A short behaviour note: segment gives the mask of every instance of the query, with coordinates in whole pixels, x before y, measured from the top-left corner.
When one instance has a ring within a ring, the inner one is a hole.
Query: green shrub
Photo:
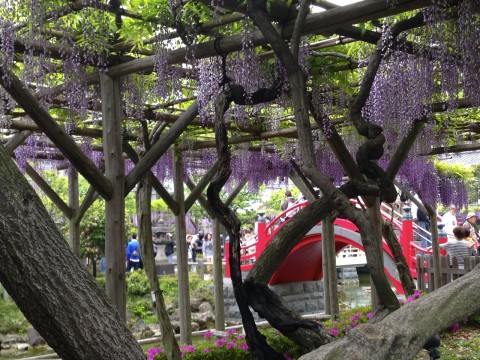
[[[150,286],[148,278],[144,270],[141,269],[130,273],[127,276],[127,294],[134,296],[144,296],[150,293]]]
[[[285,355],[286,358],[296,359],[308,352],[307,349],[295,343],[285,336],[281,334],[278,330],[271,328],[261,331],[261,333],[265,335],[270,346],[274,349],[280,353]]]
[[[0,300],[0,334],[15,333],[25,333],[30,326],[29,322],[27,320],[14,302],[9,300]]]
[[[106,278],[104,277],[97,277],[96,280],[99,285],[104,289],[106,289]]]

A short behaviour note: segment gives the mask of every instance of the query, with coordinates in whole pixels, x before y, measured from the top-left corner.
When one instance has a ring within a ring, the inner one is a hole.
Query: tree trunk
[[[136,194],[137,213],[139,228],[139,236],[141,248],[142,259],[150,284],[151,290],[155,297],[155,306],[161,330],[163,343],[165,352],[169,360],[181,358],[179,349],[165,304],[162,292],[157,279],[156,266],[153,251],[152,233],[151,212],[151,202],[152,184],[148,173],[140,180]]]
[[[62,359],[145,359],[142,350],[103,291],[76,256],[70,250],[68,244],[60,233],[36,194],[3,148],[0,144],[0,235],[0,257],[2,261],[0,268],[0,281],[28,320]]]
[[[391,222],[383,224],[382,234],[388,245],[393,255],[397,269],[402,285],[404,291],[407,296],[413,295],[415,289],[415,285],[409,268],[407,264],[405,256],[403,253],[402,248],[398,241]]]
[[[473,271],[437,290],[400,308],[375,325],[365,324],[351,330],[344,338],[322,347],[299,358],[303,360],[339,359],[360,360],[393,360],[412,359],[431,336],[472,314],[480,310],[480,303],[477,298],[480,291],[480,269],[478,265]]]

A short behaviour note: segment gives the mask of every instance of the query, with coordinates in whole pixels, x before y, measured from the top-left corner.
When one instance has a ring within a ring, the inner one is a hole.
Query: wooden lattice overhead
[[[98,168],[102,155],[102,121],[99,82],[101,73],[121,81],[120,93],[123,139],[136,147],[145,148],[144,139],[155,140],[178,124],[185,110],[198,100],[199,113],[175,129],[176,141],[187,153],[214,147],[211,97],[219,83],[241,84],[245,90],[244,106],[238,105],[229,113],[228,122],[231,143],[243,153],[253,150],[276,154],[286,161],[295,156],[296,129],[287,96],[277,96],[276,92],[288,93],[288,87],[284,84],[270,44],[248,19],[247,3],[234,0],[219,2],[202,1],[183,3],[173,1],[111,1],[107,4],[97,1],[60,1],[7,1],[0,15],[2,30],[2,84],[6,90],[2,91],[1,141],[5,143],[18,133],[27,131],[35,134],[24,137],[31,150],[17,151],[17,158],[58,160],[60,167],[65,166],[62,160],[67,159],[105,195],[109,193],[108,186],[102,182]],[[428,5],[430,1],[387,1],[369,0],[343,6],[324,1],[311,2],[310,13],[300,31],[304,34],[304,66],[309,75],[309,88],[326,110],[332,122],[351,141],[347,111],[351,95],[357,91],[366,64],[364,60],[382,36],[382,29],[397,19],[401,19]],[[458,98],[453,101],[451,95],[433,97],[429,105],[435,111],[448,113],[437,119],[439,128],[444,126],[451,143],[441,145],[454,145],[453,140],[471,149],[477,147],[476,103],[462,95],[462,84],[459,80]],[[291,37],[298,6],[280,0],[268,2],[267,10],[279,33],[287,40]],[[419,21],[397,46],[404,54],[424,54],[427,50],[421,46],[425,21]],[[256,99],[248,99],[258,88],[271,89],[276,100],[249,106]],[[453,19],[457,16],[454,8],[447,14]],[[320,132],[316,123],[312,120],[313,130]],[[320,147],[323,135],[316,135]],[[440,79],[436,86],[442,87]]]

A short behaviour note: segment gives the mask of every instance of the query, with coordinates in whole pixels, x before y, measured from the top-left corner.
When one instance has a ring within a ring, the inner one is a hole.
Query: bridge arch
[[[292,250],[289,255],[273,275],[270,281],[271,285],[283,283],[317,280],[323,279],[322,258],[322,226],[316,224]],[[354,224],[349,221],[342,219],[337,219],[334,224],[335,250],[337,254],[346,246],[350,245],[363,251],[364,249],[360,235]],[[385,271],[394,286],[399,293],[403,293],[403,289],[400,282],[398,272],[393,258],[388,248],[384,243],[383,255]]]

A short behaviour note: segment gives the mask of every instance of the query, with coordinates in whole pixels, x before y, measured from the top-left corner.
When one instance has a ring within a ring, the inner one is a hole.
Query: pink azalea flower
[[[154,360],[154,356],[158,354],[163,352],[164,351],[163,348],[159,347],[161,348],[152,348],[148,349],[148,353],[147,351],[148,356],[148,360]]]
[[[236,334],[237,330],[236,332],[236,329],[228,329],[227,331],[227,335],[230,336],[234,334]]]
[[[214,334],[212,331],[208,330],[208,331],[204,333],[204,337],[205,339],[212,338]]]
[[[236,344],[235,341],[230,341],[232,342],[228,342],[226,345],[227,348],[235,348]]]
[[[334,329],[331,329],[329,333],[331,333],[329,334],[335,337],[338,336],[339,332],[340,331],[336,328],[332,328]]]
[[[211,351],[210,348],[205,348],[201,351],[204,353],[209,353]]]
[[[214,340],[214,342],[216,346],[221,348],[222,346],[223,348],[224,343],[220,340],[216,339],[218,340]]]
[[[249,349],[248,345],[247,343],[244,343],[240,344],[239,348],[245,351],[248,351]]]
[[[454,323],[449,329],[450,332],[453,333],[457,332],[460,328],[460,323],[456,322],[458,323]]]
[[[373,317],[373,313],[372,312],[368,312],[366,316],[368,318],[366,319],[371,319]]]

